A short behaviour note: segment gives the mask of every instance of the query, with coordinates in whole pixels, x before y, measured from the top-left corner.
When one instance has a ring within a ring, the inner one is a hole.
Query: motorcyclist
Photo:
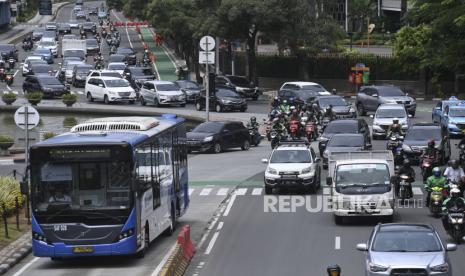
[[[397,134],[400,135],[402,134],[402,126],[399,122],[399,119],[394,117],[393,122],[389,127],[387,131],[386,137],[392,137],[392,136]]]
[[[438,151],[435,146],[435,141],[431,139],[427,141],[427,147],[424,151],[420,159],[421,159],[425,156],[431,156],[433,159],[434,163],[436,163],[438,159],[438,155],[439,155]]]
[[[273,119],[273,125],[272,127],[275,131],[283,136],[287,131],[285,126],[283,118],[281,117],[282,118],[277,118]]]
[[[459,167],[459,162],[456,160],[450,160],[449,165],[444,172],[444,177],[445,177],[450,181],[458,185],[463,195],[464,189],[462,184],[465,183],[465,174],[462,168]]]
[[[291,111],[291,115],[289,120],[295,120],[300,122],[301,118],[299,111],[295,106],[291,106],[290,109]]]
[[[323,116],[325,118],[329,118],[330,121],[334,120],[336,117],[335,112],[333,110],[333,106],[330,104],[326,109]]]
[[[275,97],[274,97],[271,103],[271,108],[274,109],[278,108],[280,104],[280,100],[278,96],[277,96]]]
[[[463,212],[465,209],[465,200],[462,196],[461,198],[461,193],[459,189],[457,188],[453,188],[450,192],[450,197],[443,201],[442,210],[442,222],[445,229],[447,232],[450,228],[450,226],[448,222],[448,216],[449,212],[453,211],[454,212]]]
[[[284,114],[286,114],[290,112],[290,106],[287,101],[288,100],[283,100],[279,107],[279,111]]]
[[[258,130],[260,125],[259,124],[257,121],[256,117],[254,116],[251,117],[249,122],[247,122],[247,127],[250,128],[255,129],[253,130]]]
[[[435,187],[448,188],[447,181],[445,177],[441,175],[441,170],[439,167],[435,167],[432,172],[433,174],[432,176],[428,177],[427,182],[425,186],[425,190],[427,191],[426,203],[426,207],[429,207],[431,192],[432,188]]]
[[[402,175],[406,175],[410,178],[407,180],[406,181],[410,184],[409,187],[409,191],[410,195],[413,195],[412,187],[411,182],[412,184],[415,180],[415,172],[413,168],[412,168],[409,160],[407,159],[406,158],[403,162],[403,166],[400,167],[398,171],[398,173],[399,179],[395,182],[396,188],[395,186],[396,191],[396,195],[399,196],[400,184],[399,186],[400,180],[400,176]]]

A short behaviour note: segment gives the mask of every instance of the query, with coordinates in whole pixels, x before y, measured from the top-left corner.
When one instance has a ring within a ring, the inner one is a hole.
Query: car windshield
[[[117,50],[117,54],[127,55],[135,53],[132,51],[134,50],[132,50],[128,48],[120,48]]]
[[[454,109],[450,109],[449,114],[449,116],[454,117],[465,117],[465,108],[456,108]]]
[[[405,140],[426,141],[431,139],[437,141],[441,140],[441,130],[438,128],[413,128],[409,129],[406,135]]]
[[[86,45],[89,46],[98,46],[98,44],[97,40],[93,39],[90,39],[86,40]]]
[[[329,123],[324,132],[329,133],[356,133],[358,132],[356,124],[348,123]]]
[[[153,73],[150,68],[132,68],[131,71],[132,74],[136,76],[149,76],[153,75]]]
[[[38,29],[33,31],[33,35],[42,35],[43,34],[45,30],[43,29]]]
[[[119,55],[113,54],[114,55],[110,55],[109,60],[111,62],[119,62],[123,61],[125,57],[123,55]]]
[[[56,44],[54,42],[50,41],[41,41],[40,44],[40,46],[45,47],[51,46],[55,46]]]
[[[405,118],[407,115],[404,109],[379,109],[376,113],[376,118]]]
[[[348,104],[340,97],[323,97],[319,99],[319,101],[320,107],[325,108],[326,108],[330,105],[335,106],[345,106]]]
[[[156,87],[157,91],[177,91],[180,89],[174,84],[168,83],[166,84],[157,84]]]
[[[318,92],[325,91],[326,91],[326,89],[319,85],[315,85],[317,84],[313,85],[303,85],[300,90],[309,90]]]
[[[35,64],[32,68],[32,71],[35,73],[49,73],[49,72],[51,69],[51,67],[47,65],[39,65],[37,66]]]
[[[250,84],[250,83],[247,79],[243,77],[233,76],[228,76],[229,80],[234,84],[238,86],[249,86]]]
[[[209,133],[219,133],[223,127],[224,125],[223,123],[215,122],[209,122],[207,123],[203,123],[199,125],[192,130],[192,132]]]
[[[85,55],[84,51],[80,50],[65,50],[64,55],[65,56],[85,57]]]
[[[79,73],[83,73],[87,74],[92,70],[92,66],[78,66],[77,68],[76,66],[76,71]]]
[[[48,77],[46,78],[40,78],[38,79],[41,84],[46,85],[60,85],[62,84],[58,81],[59,80],[53,77]]]
[[[373,241],[372,251],[379,252],[437,252],[442,251],[442,247],[440,242],[434,232],[430,231],[379,231],[376,235]]]
[[[187,89],[196,89],[200,88],[199,84],[195,83],[196,82],[186,81],[181,81],[176,83],[182,88]]]
[[[216,93],[217,96],[220,97],[229,97],[236,98],[240,96],[236,93],[230,90],[217,90]]]
[[[306,90],[299,90],[297,93],[297,94],[300,99],[305,101],[306,100],[309,98],[313,97],[318,96],[318,91]]]
[[[402,92],[399,88],[395,87],[380,87],[377,89],[379,97],[380,96],[388,97],[397,96],[405,96],[404,92]]]
[[[46,49],[42,49],[44,48],[40,49],[36,49],[33,54],[36,55],[49,55],[51,54],[50,50]]]
[[[364,144],[364,140],[362,135],[356,136],[337,135],[332,137],[328,144],[328,147],[362,147]]]
[[[81,64],[82,63],[69,62],[66,64],[66,70],[73,70],[75,66],[79,65],[77,64]]]
[[[275,150],[271,158],[270,163],[310,163],[312,162],[310,154],[307,150]]]
[[[64,35],[63,38],[64,39],[76,39],[77,41],[77,36],[73,34],[66,34],[68,35]]]
[[[104,81],[107,87],[129,87],[129,83],[126,81],[122,79],[117,79],[113,80],[106,80]]]
[[[121,78],[121,75],[117,72],[103,72],[102,71],[101,76],[110,77],[114,77]]]
[[[377,185],[390,185],[390,179],[389,170],[386,164],[362,164],[358,163],[356,164],[344,164],[337,166],[336,173],[336,186],[340,186],[344,187],[356,185],[364,186]]]
[[[109,70],[124,70],[126,67],[126,65],[124,64],[109,64],[108,67]]]

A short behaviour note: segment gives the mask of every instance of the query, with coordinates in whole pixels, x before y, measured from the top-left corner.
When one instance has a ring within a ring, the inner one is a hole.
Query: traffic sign
[[[40,118],[40,116],[37,110],[31,106],[29,106],[25,105],[17,109],[15,113],[14,118],[16,125],[22,129],[26,129],[26,125],[27,123],[27,128],[30,130],[37,126],[39,122]]]
[[[215,64],[215,52],[201,51],[199,51],[199,64]]]
[[[368,33],[372,33],[375,27],[375,24],[369,24],[368,29]]]
[[[212,51],[215,47],[215,40],[213,37],[209,36],[205,36],[200,39],[200,45],[199,45],[202,50],[207,51]]]

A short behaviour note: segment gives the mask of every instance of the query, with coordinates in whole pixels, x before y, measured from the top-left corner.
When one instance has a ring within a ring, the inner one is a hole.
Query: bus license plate
[[[73,249],[73,253],[92,253],[94,250],[92,246],[83,246],[81,247],[74,247]]]

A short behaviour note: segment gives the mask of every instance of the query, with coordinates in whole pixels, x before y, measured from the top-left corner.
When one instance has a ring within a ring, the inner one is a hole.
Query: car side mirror
[[[262,161],[261,162],[265,164],[266,164],[270,161],[268,159],[264,158],[260,160]]]
[[[332,181],[333,183],[332,178],[333,177],[327,177],[326,180],[326,185],[328,186],[332,186]]]
[[[360,251],[368,251],[368,247],[367,244],[363,243],[360,243],[356,245],[356,249]]]
[[[315,162],[320,162],[321,159],[318,157],[316,157],[315,160]]]
[[[413,117],[412,114],[408,114],[408,118],[412,118]]]
[[[447,245],[446,243],[446,251],[456,251],[457,249],[457,245],[452,243],[448,243]]]
[[[369,115],[369,117],[373,119],[374,117],[374,115]]]

